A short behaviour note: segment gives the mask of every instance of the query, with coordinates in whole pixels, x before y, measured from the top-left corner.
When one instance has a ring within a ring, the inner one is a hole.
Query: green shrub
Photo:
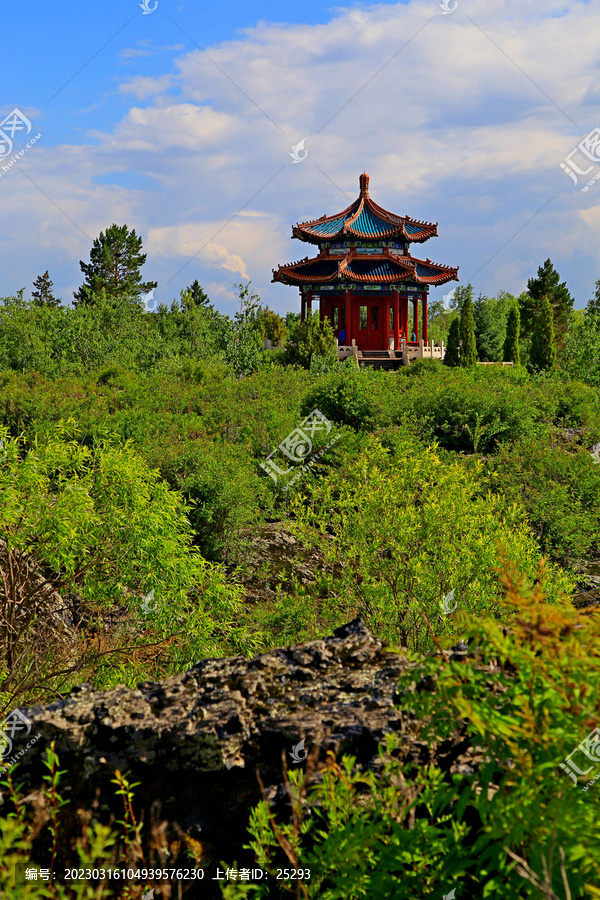
[[[432,648],[432,634],[445,634],[452,628],[452,618],[445,614],[441,599],[453,590],[455,602],[471,615],[500,614],[497,568],[505,557],[533,583],[537,578],[541,552],[531,536],[523,507],[486,492],[481,482],[481,466],[466,467],[459,461],[441,459],[434,448],[428,449],[403,436],[397,437],[391,453],[373,436],[364,437],[359,454],[341,460],[338,467],[305,484],[292,501],[292,531],[323,560],[315,583],[301,591],[306,610],[317,609],[322,628],[327,631],[360,615],[378,637],[413,649],[428,650]],[[547,567],[547,592],[553,602],[562,602],[563,594],[571,592],[572,582],[555,566]]]
[[[594,555],[600,548],[600,473],[588,451],[576,446],[569,449],[562,443],[552,447],[545,438],[528,438],[502,447],[497,455],[489,463],[490,477],[488,483],[490,487],[522,505],[542,551],[562,565],[567,565]]]

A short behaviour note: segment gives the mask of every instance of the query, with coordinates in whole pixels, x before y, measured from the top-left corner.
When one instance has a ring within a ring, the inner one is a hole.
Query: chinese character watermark
[[[571,759],[579,750],[586,758],[583,764],[586,765],[588,760],[596,763],[600,763],[600,728],[596,727],[566,758],[565,763],[561,763],[560,767],[566,772],[576,785],[578,784],[578,776],[584,777],[588,776],[590,772],[594,771],[596,767],[589,765],[583,772]],[[582,790],[587,791],[590,786],[600,777],[600,768],[594,776]]]
[[[301,469],[289,483],[282,490],[287,491],[300,478],[303,471],[307,471],[330,447],[340,439],[341,434],[336,436],[318,453],[314,454],[307,464],[306,461],[312,452],[315,433],[324,431],[327,435],[331,430],[331,422],[316,408],[278,446],[266,459],[260,466],[273,480],[276,486],[278,482],[278,476],[287,476],[293,471],[294,465],[283,469],[272,459],[279,451],[294,464],[305,463]],[[287,460],[281,460],[282,464],[287,464]]]
[[[13,149],[13,142],[16,135],[28,136],[32,129],[32,122],[16,107],[12,112],[7,115],[0,123],[0,178],[11,168],[18,158],[23,156],[41,137],[41,132],[30,139],[25,146],[8,159]],[[5,160],[6,164],[1,163]]]
[[[30,734],[32,725],[31,721],[18,709],[8,715],[8,716],[0,726],[0,771],[7,771],[42,735],[39,733],[27,743],[26,747],[21,750],[12,757],[13,748],[13,739],[15,735],[25,737]]]
[[[578,185],[578,176],[587,176],[595,169],[595,174],[580,190],[587,191],[594,183],[600,179],[600,127],[595,127],[571,152],[560,166],[571,179],[576,186]],[[587,167],[582,169],[579,164]]]

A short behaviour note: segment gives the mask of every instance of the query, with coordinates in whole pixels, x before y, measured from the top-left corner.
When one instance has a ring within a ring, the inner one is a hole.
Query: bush
[[[513,501],[518,501],[527,512],[529,523],[543,552],[562,565],[568,565],[591,556],[600,549],[600,473],[588,450],[575,446],[568,449],[562,444],[550,447],[545,438],[529,438],[501,448],[498,454],[489,464],[490,475],[489,484],[491,489],[501,492]]]
[[[339,467],[307,485],[292,501],[292,531],[324,561],[316,583],[302,591],[305,608],[317,607],[323,628],[329,630],[360,615],[378,637],[420,651],[432,649],[432,634],[444,634],[451,629],[451,619],[444,611],[442,599],[452,591],[454,601],[471,616],[500,612],[497,567],[505,557],[533,582],[537,579],[541,553],[530,535],[523,507],[486,493],[481,483],[481,467],[466,467],[459,461],[442,460],[433,448],[421,448],[414,439],[397,436],[392,452],[385,450],[375,437],[364,437],[359,453],[341,461]],[[572,582],[555,566],[547,567],[547,595],[557,604],[572,589]]]
[[[9,438],[6,429],[0,429],[2,444],[0,470],[0,694],[4,693],[7,705],[18,698],[38,699],[51,686],[64,683],[66,674],[71,676],[86,664],[80,647],[73,647],[70,658],[59,641],[74,606],[87,623],[112,606],[139,607],[141,597],[152,593],[156,606],[153,612],[153,638],[164,638],[186,622],[186,643],[192,645],[193,656],[216,644],[210,639],[218,620],[239,609],[239,591],[225,587],[220,571],[212,567],[192,548],[187,505],[134,452],[131,444],[119,446],[106,434],[89,449],[72,439],[73,426],[61,422],[53,439],[42,444]],[[170,661],[179,666],[185,656],[181,642],[174,642]],[[217,619],[211,621],[210,604]]]
[[[321,378],[315,387],[310,391],[303,404],[304,415],[316,407],[331,421],[339,425],[347,425],[358,431],[369,431],[377,424],[383,424],[381,410],[383,397],[390,386],[386,378],[388,373],[378,373],[365,368],[359,369],[353,364],[337,366],[332,373]]]

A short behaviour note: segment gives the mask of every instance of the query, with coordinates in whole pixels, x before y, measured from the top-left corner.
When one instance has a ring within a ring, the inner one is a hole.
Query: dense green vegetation
[[[0,566],[6,576],[0,592],[0,710],[45,702],[84,680],[101,687],[164,677],[208,655],[244,654],[325,635],[359,614],[383,640],[423,655],[470,635],[486,659],[501,659],[496,707],[491,705],[485,674],[470,661],[460,665],[412,657],[439,684],[444,704],[428,709],[432,734],[445,738],[458,719],[479,738],[486,763],[477,785],[397,763],[392,747],[384,748],[385,765],[380,779],[359,775],[350,761],[333,761],[317,793],[307,798],[298,773],[291,784],[306,825],[272,823],[263,804],[251,817],[258,863],[272,864],[276,826],[286,831],[296,862],[323,873],[311,896],[339,897],[331,874],[343,859],[346,897],[384,897],[415,897],[428,896],[438,884],[470,886],[464,896],[600,897],[597,869],[599,834],[592,806],[555,767],[599,720],[598,627],[595,616],[576,613],[571,604],[579,577],[600,559],[600,469],[590,451],[600,439],[600,280],[593,300],[579,313],[549,259],[519,298],[504,292],[473,300],[471,287],[458,288],[450,309],[431,303],[430,337],[448,341],[446,364],[423,360],[396,372],[371,371],[335,360],[333,331],[314,316],[302,324],[264,309],[249,285],[239,285],[240,310],[231,318],[216,311],[197,281],[169,306],[147,312],[142,297],[155,283],[141,281],[141,239],[114,225],[95,243],[74,308],[56,305],[48,272],[36,279],[34,295],[5,298],[0,307]],[[317,562],[310,581],[267,567],[263,576],[277,587],[259,604],[245,594],[243,562],[256,530],[266,523],[281,522]],[[314,436],[314,464],[292,483],[268,478],[260,464],[316,408],[331,422],[331,433]],[[9,817],[0,823],[0,845],[6,858],[26,858],[29,844],[24,825]],[[100,829],[86,846],[87,859],[103,859],[115,839]],[[74,613],[67,629],[56,623],[57,597]],[[461,614],[446,616],[440,601],[453,590]],[[476,361],[512,361],[513,368],[477,367]],[[57,896],[30,885],[30,897]],[[262,351],[263,338],[273,341],[276,349]]]

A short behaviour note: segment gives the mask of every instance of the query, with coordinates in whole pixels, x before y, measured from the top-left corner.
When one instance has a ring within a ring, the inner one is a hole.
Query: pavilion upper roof
[[[360,195],[348,208],[337,214],[298,224],[293,227],[293,236],[301,240],[316,244],[326,241],[349,240],[381,240],[399,239],[409,242],[423,242],[437,235],[437,223],[428,223],[413,219],[408,216],[398,216],[377,205],[369,196],[369,175],[364,173],[359,177]]]

